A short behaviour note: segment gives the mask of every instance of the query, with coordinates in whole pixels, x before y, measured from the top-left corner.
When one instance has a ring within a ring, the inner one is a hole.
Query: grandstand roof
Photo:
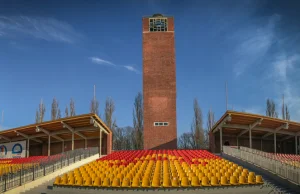
[[[297,135],[300,135],[300,123],[292,121],[284,120],[276,118],[273,118],[261,115],[232,111],[226,111],[224,115],[220,119],[212,128],[210,131],[214,133],[218,132],[220,127],[222,127],[222,133],[233,135],[241,136],[245,134],[245,136],[251,127],[252,136],[266,137],[276,132],[280,136],[285,136],[289,137]]]
[[[99,117],[95,114],[85,114],[81,115],[58,119],[56,120],[33,124],[16,128],[0,131],[0,138],[1,142],[20,141],[20,140],[29,139],[41,143],[48,140],[49,134],[53,138],[62,141],[67,141],[72,139],[72,131],[74,131],[74,139],[87,139],[98,138],[100,133],[100,129],[105,133],[111,133],[111,131]]]

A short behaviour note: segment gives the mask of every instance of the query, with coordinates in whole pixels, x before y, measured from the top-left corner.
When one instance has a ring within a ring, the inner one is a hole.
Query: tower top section
[[[171,16],[166,16],[162,14],[158,13],[152,15],[151,16],[143,17],[143,33],[154,32],[174,32],[174,18]]]
[[[158,13],[157,14],[153,14],[152,18],[153,17],[164,17],[162,14]]]
[[[160,13],[156,13],[152,15],[143,16],[143,18],[173,18],[173,16],[164,15]]]

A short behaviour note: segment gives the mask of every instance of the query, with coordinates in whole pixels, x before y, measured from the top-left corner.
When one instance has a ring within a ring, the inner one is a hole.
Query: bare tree
[[[286,120],[290,120],[290,114],[287,106],[285,106],[285,115],[286,113],[285,118]]]
[[[210,110],[209,110],[207,118],[207,128],[205,132],[205,146],[207,146],[208,148],[209,142],[209,133],[210,131],[213,127],[215,123],[214,112]]]
[[[278,114],[276,110],[276,106],[273,100],[269,99],[267,99],[266,106],[267,104],[266,111],[266,116],[277,118],[278,118]]]
[[[39,116],[39,112],[40,111],[36,110],[35,122],[38,123],[39,123],[40,119]]]
[[[106,124],[109,128],[113,130],[114,126],[115,127],[116,122],[117,121],[113,120],[113,114],[115,110],[114,100],[113,102],[112,98],[108,97],[106,100],[105,107],[105,111],[104,111],[105,113],[104,118],[105,116],[104,120]]]
[[[284,120],[286,119],[285,115],[286,117],[285,109],[284,98],[284,94],[283,96],[282,109],[282,119]]]
[[[99,114],[99,103],[97,99],[96,98],[96,87],[94,84],[94,95],[92,100],[91,101],[90,112],[99,115],[97,116],[101,116]]]
[[[46,110],[45,106],[43,102],[43,100],[41,100],[41,103],[39,105],[39,122],[43,122],[44,120],[44,118]]]
[[[183,133],[178,139],[178,148],[181,149],[190,149],[194,148],[194,135],[190,132],[186,133]]]
[[[134,136],[134,143],[133,141],[134,147],[134,149],[143,149],[143,97],[140,91],[135,98],[133,113],[133,119],[134,133],[133,138]]]
[[[194,117],[193,122],[191,128],[192,133],[194,136],[194,142],[193,146],[195,146],[194,148],[200,149],[203,145],[204,147],[204,131],[203,127],[202,112],[199,106],[197,99],[195,99],[194,102]]]
[[[91,103],[90,112],[95,114],[99,115],[99,104],[98,99],[97,101],[94,97],[91,101]]]
[[[59,104],[55,97],[53,99],[51,111],[51,120],[56,120],[57,119],[58,111],[59,107],[58,109]]]
[[[284,94],[283,96],[282,111],[282,119],[285,120],[290,120],[290,114],[287,106],[284,101]]]
[[[75,108],[75,103],[73,99],[74,98],[71,98],[70,103],[70,115],[71,117],[76,115]]]
[[[68,106],[66,106],[65,111],[65,117],[69,117],[69,113]]]
[[[60,119],[61,117],[61,111],[58,107],[57,119]]]

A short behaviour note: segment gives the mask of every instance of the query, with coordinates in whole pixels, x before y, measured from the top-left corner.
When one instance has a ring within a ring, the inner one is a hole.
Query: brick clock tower
[[[154,14],[152,17],[143,17],[143,86],[144,108],[144,149],[177,149],[177,134],[176,111],[176,76],[175,53],[174,28],[174,17],[167,17],[160,14]]]

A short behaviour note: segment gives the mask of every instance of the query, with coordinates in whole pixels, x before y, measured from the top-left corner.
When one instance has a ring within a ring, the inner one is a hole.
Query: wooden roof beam
[[[45,129],[38,126],[36,126],[36,132],[40,132],[41,131],[48,135],[50,135],[50,132]]]
[[[90,123],[94,125],[94,127],[99,127],[101,131],[102,131],[107,134],[110,134],[95,120],[92,116],[91,119]]]
[[[248,128],[248,126],[247,125],[233,124],[226,124],[222,127],[227,128],[240,129],[247,130]],[[255,127],[251,130],[256,131],[260,131],[267,132],[271,134],[275,133],[274,132],[274,129],[259,127]],[[278,133],[288,135],[296,135],[295,133],[287,131],[278,131]]]
[[[83,138],[83,139],[87,139],[87,137],[82,134],[81,133],[77,131],[73,128],[67,124],[62,121],[61,122],[63,125],[63,127],[68,129],[73,133],[74,133],[79,136]]]
[[[214,133],[219,130],[219,129],[223,127],[224,124],[225,126],[226,122],[231,121],[231,114],[228,114],[223,120],[223,121],[218,124],[220,125],[216,125],[218,126],[212,131]]]
[[[11,141],[11,139],[2,135],[0,135],[0,139],[5,139],[3,140]]]
[[[268,136],[278,132],[281,133],[280,130],[283,129],[288,129],[289,124],[287,123],[284,124],[278,127],[272,132],[270,132],[264,135],[262,138],[266,138]]]
[[[27,139],[30,139],[37,142],[42,143],[44,143],[42,141],[30,136],[18,131],[15,131],[17,134],[18,135],[22,136]]]
[[[248,129],[246,129],[238,134],[238,138],[239,137],[246,133],[250,130],[251,130],[257,126],[257,125],[261,125],[261,121],[262,123],[263,118],[258,119],[256,122],[255,122],[249,125]]]

